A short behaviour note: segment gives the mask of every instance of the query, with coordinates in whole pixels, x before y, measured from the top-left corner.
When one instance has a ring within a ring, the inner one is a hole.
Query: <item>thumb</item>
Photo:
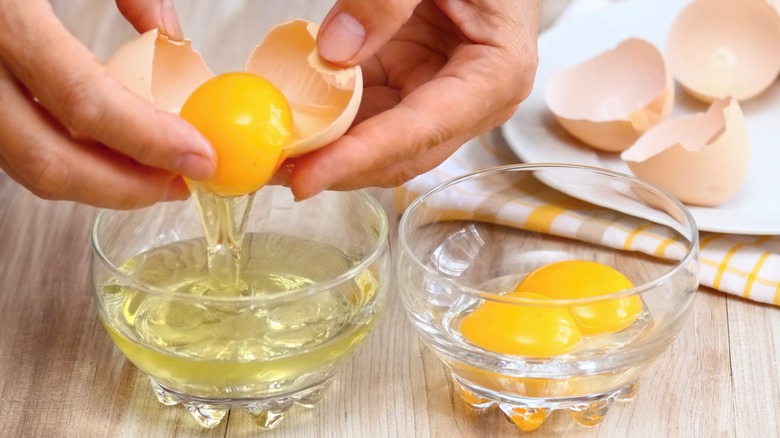
[[[182,30],[174,6],[173,0],[116,0],[117,7],[122,14],[135,29],[140,33],[156,28],[160,29],[162,33],[174,40],[181,40],[183,37]]]
[[[323,58],[335,64],[343,66],[350,66],[358,64],[371,56],[390,39],[409,18],[421,0],[338,0],[324,20],[318,36],[318,51]]]

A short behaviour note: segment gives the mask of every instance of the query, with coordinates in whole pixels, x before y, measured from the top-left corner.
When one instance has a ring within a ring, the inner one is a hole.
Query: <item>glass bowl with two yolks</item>
[[[599,423],[615,400],[631,399],[643,372],[666,350],[684,324],[698,284],[698,233],[691,215],[680,202],[656,188],[630,176],[594,168],[570,165],[539,164],[496,167],[447,180],[412,202],[401,218],[398,235],[397,282],[407,313],[423,342],[444,362],[453,383],[454,392],[473,408],[484,409],[495,406],[523,430],[537,429],[553,411],[566,411],[578,422],[589,427]]]

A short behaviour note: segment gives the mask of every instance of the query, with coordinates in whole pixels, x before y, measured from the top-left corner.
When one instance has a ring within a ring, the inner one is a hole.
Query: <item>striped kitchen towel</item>
[[[629,250],[635,250],[662,257],[679,258],[686,250],[670,234],[668,229],[639,219],[625,217],[617,221],[602,221],[580,213],[590,205],[584,201],[580,203],[538,181],[538,187],[531,187],[525,192],[511,194],[513,206],[509,214],[501,214],[501,206],[495,206],[491,220],[509,226],[516,225],[527,229],[580,239],[592,239],[596,243]],[[735,235],[701,232],[700,237],[700,280],[703,285],[731,294],[761,302],[780,305],[780,236]],[[395,195],[396,208],[401,211],[415,198],[445,180],[477,170],[519,162],[498,131],[494,130],[465,144],[441,165],[398,188]],[[456,216],[458,210],[472,211],[477,203],[482,203],[479,208],[491,208],[484,205],[484,196],[480,196],[479,188],[475,186],[473,191],[465,193],[450,208]]]

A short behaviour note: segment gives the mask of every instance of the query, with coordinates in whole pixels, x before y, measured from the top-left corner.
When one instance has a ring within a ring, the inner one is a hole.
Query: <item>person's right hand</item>
[[[215,157],[212,148],[196,129],[177,116],[157,110],[150,104],[126,89],[110,76],[93,54],[70,34],[59,21],[46,0],[8,0],[0,10],[0,23],[6,31],[0,32],[0,166],[12,178],[41,198],[71,200],[103,207],[124,209],[145,206],[160,201],[186,198],[189,193],[180,175],[199,180],[209,178],[214,171]],[[177,39],[181,35],[170,0],[116,0],[123,14],[128,15],[142,5],[146,12],[155,7],[161,12],[155,19],[167,26],[162,30]]]

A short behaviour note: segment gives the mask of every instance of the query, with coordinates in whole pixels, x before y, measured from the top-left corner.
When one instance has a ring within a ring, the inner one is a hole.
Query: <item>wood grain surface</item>
[[[118,352],[100,324],[91,298],[89,229],[96,210],[82,205],[38,200],[0,172],[0,359],[0,437],[249,437],[515,437],[524,435],[495,411],[475,415],[453,394],[441,364],[417,339],[394,292],[374,333],[342,370],[327,398],[313,410],[295,408],[277,430],[261,433],[249,417],[237,412],[213,430],[202,430],[182,407],[164,407],[156,401],[145,377]],[[614,406],[602,425],[586,430],[564,415],[552,416],[541,429],[527,436],[608,437],[767,437],[780,435],[780,315],[777,308],[757,304],[703,288],[696,299],[689,322],[667,353],[643,377],[636,400]],[[271,25],[296,17],[320,21],[331,4],[327,1],[194,0],[177,2],[185,32],[216,72],[240,69],[246,56]],[[54,0],[52,5],[67,27],[102,60],[135,33],[117,12],[111,0]],[[390,209],[390,191],[375,191]],[[388,210],[392,225],[398,224],[398,213]]]

